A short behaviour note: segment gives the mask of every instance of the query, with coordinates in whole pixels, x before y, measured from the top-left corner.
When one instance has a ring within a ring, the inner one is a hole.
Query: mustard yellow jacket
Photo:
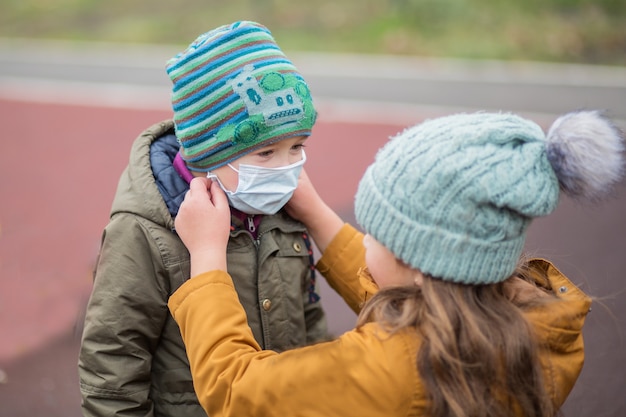
[[[420,342],[415,332],[399,332],[390,337],[375,322],[347,332],[335,340],[277,354],[271,351],[261,351],[248,326],[229,275],[220,271],[211,271],[193,278],[187,282],[170,298],[169,307],[180,328],[188,353],[196,392],[201,403],[210,416],[423,416],[427,399],[416,368],[416,358]],[[551,288],[562,301],[535,308],[527,315],[545,344],[541,356],[548,392],[559,407],[565,401],[582,368],[584,357],[582,331],[584,320],[590,306],[590,299],[547,261],[537,260],[546,272]],[[318,263],[318,269],[354,310],[359,311],[361,306],[376,289],[374,284],[361,285],[358,271],[365,264],[361,233],[346,224],[331,243]]]

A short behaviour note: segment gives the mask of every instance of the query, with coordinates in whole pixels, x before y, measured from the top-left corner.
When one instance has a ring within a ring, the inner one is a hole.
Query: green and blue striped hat
[[[177,138],[181,146],[180,153],[190,170],[204,172],[224,165],[254,150],[287,138],[299,136],[309,136],[316,119],[316,113],[308,85],[292,63],[279,48],[269,30],[260,23],[241,21],[222,26],[201,35],[185,50],[168,61],[166,70],[173,84],[172,95],[172,105]]]

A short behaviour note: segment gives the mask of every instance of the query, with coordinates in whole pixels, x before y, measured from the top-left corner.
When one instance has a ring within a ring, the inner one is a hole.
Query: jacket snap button
[[[559,292],[562,293],[568,292],[566,291],[568,290],[566,286],[563,286],[559,288]]]
[[[298,242],[294,242],[296,243],[293,243],[293,248],[296,252],[300,253],[302,248],[301,246]]]
[[[271,308],[271,304],[272,304],[270,299],[264,299],[262,302],[262,307],[265,311],[269,311]]]

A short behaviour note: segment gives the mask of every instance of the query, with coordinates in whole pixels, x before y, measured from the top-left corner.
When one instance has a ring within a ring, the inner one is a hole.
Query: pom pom
[[[547,156],[557,176],[561,189],[568,195],[573,198],[595,202],[607,196],[615,184],[620,181],[623,174],[623,134],[612,122],[597,111],[580,111],[563,115],[554,122],[547,134]]]

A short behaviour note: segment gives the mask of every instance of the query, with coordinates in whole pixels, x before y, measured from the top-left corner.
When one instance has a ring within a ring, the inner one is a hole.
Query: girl
[[[367,234],[363,235],[341,221],[320,199],[304,175],[288,207],[292,215],[306,224],[323,255],[316,267],[359,315],[357,327],[333,341],[281,353],[262,351],[251,334],[226,269],[225,252],[228,218],[227,202],[219,187],[203,179],[193,180],[175,224],[191,255],[191,278],[170,298],[169,307],[180,328],[188,351],[196,392],[208,415],[399,416],[550,416],[556,413],[574,385],[584,362],[582,328],[591,300],[548,261],[539,259],[519,262],[530,220],[555,210],[561,189],[571,196],[593,201],[601,199],[622,176],[622,134],[597,112],[578,112],[563,116],[554,123],[547,135],[534,123],[511,114],[461,114],[428,121],[402,132],[381,149],[359,184],[355,202],[356,218]]]

